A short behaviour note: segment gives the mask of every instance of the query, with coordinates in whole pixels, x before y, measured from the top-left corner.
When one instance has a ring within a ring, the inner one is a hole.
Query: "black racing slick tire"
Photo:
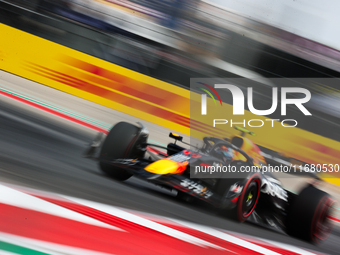
[[[260,194],[261,184],[261,178],[259,174],[255,173],[247,180],[239,197],[237,203],[237,205],[234,211],[234,216],[239,222],[243,222],[247,220],[250,216],[254,210],[258,202]]]
[[[288,212],[286,226],[286,230],[289,235],[314,243],[318,243],[324,240],[328,237],[332,230],[333,225],[329,217],[331,211],[335,201],[326,193],[318,189],[311,185],[309,185],[301,191],[299,195],[293,200]]]
[[[216,192],[222,193],[222,186],[224,186],[224,192],[222,203],[222,209],[227,217],[236,221],[243,222],[247,220],[250,216],[254,210],[258,202],[260,194],[261,184],[261,178],[260,174],[256,173],[243,180],[239,179],[221,179],[217,186]],[[226,198],[230,188],[236,181],[241,188],[242,186],[242,190],[238,197],[235,198],[230,201],[227,201],[231,198]],[[231,203],[229,202],[236,203],[232,209],[224,208],[223,203]],[[237,165],[241,165],[245,163],[241,163]]]
[[[139,137],[140,128],[132,124],[125,122],[119,122],[112,128],[106,137],[101,148],[99,159],[99,165],[101,170],[107,175],[112,178],[117,180],[122,181],[126,180],[132,176],[124,167],[119,167],[109,162],[114,159],[133,158],[139,158],[144,156],[145,151],[137,148],[140,143],[146,142],[147,137]]]

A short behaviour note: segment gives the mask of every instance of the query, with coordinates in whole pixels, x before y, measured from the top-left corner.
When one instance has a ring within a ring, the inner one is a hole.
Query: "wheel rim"
[[[249,185],[245,193],[244,200],[243,198],[242,205],[242,211],[243,217],[248,217],[252,212],[255,206],[258,199],[258,185],[257,181],[253,180]]]

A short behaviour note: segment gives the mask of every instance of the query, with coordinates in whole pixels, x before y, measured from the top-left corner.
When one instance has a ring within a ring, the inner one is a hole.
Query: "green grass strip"
[[[38,251],[32,249],[17,245],[1,241],[0,242],[0,250],[1,250],[9,252],[16,254],[27,255],[48,255],[50,254]]]

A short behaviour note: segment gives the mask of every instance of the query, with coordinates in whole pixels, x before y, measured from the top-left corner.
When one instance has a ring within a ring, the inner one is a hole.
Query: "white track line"
[[[152,229],[159,232],[177,239],[191,243],[201,247],[211,247],[217,249],[229,251],[224,248],[203,240],[182,232],[163,225],[152,221],[147,219],[125,211],[111,206],[99,203],[72,197],[64,196],[66,198],[72,201],[101,211],[112,215],[143,226],[147,228]]]
[[[21,254],[9,252],[0,250],[0,255],[19,255]]]
[[[289,250],[296,253],[304,255],[314,255],[317,253],[313,253],[303,249],[299,248],[295,246],[278,242],[270,240],[264,239],[260,239],[260,238],[258,239],[267,243],[271,244],[284,249],[287,250]]]
[[[262,254],[269,255],[281,255],[278,253],[268,249],[252,243],[236,237],[223,232],[212,228],[196,224],[168,218],[170,220],[182,225],[202,232],[208,234],[226,241],[257,252]]]

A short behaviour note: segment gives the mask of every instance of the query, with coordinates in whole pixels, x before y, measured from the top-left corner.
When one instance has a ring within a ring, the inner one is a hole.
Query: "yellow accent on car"
[[[152,163],[146,167],[144,169],[149,172],[156,174],[162,174],[160,175],[169,174],[177,174],[183,172],[188,164],[188,161],[186,161],[181,163],[173,161],[169,159],[162,159]]]

